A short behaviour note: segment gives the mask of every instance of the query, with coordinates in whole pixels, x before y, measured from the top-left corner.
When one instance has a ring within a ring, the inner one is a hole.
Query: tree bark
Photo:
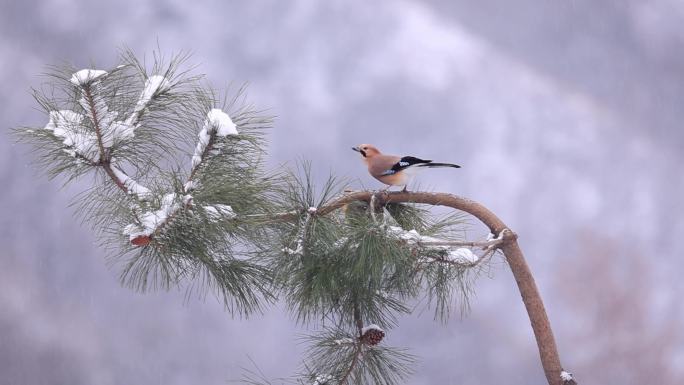
[[[359,200],[369,202],[373,199],[380,205],[388,203],[414,203],[447,206],[473,215],[489,228],[492,233],[498,236],[502,231],[509,230],[504,233],[501,248],[513,274],[529,317],[536,340],[540,356],[542,367],[549,385],[561,385],[565,383],[575,383],[574,380],[565,382],[561,379],[562,368],[551,326],[541,297],[532,274],[526,262],[523,254],[517,242],[517,235],[508,229],[506,225],[493,213],[482,205],[472,200],[454,195],[442,193],[414,192],[403,191],[399,192],[382,192],[361,191],[349,193],[331,202],[323,207],[318,208],[317,215],[324,215],[342,207],[348,203]]]

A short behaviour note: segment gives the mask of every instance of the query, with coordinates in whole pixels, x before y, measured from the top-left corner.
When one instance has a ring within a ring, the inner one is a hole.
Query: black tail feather
[[[421,164],[417,165],[420,167],[424,167],[435,168],[444,167],[461,168],[461,166],[455,164],[445,163],[426,163],[425,164]]]

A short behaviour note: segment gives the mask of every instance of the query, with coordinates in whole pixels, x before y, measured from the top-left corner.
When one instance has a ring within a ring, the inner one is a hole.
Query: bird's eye
[[[366,150],[367,150],[367,146],[366,148],[365,146],[361,149]]]

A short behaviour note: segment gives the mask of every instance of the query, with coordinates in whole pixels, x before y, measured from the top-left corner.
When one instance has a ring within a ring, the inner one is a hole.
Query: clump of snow
[[[169,83],[167,79],[163,76],[159,75],[153,75],[148,78],[145,83],[143,92],[137,104],[141,104],[141,102],[147,103],[152,98],[155,93],[166,91],[169,87]]]
[[[185,192],[189,192],[193,190],[197,187],[197,183],[196,182],[191,180],[191,181],[186,182],[184,185],[184,190]]]
[[[236,217],[236,215],[233,210],[231,206],[222,204],[214,204],[216,205],[204,206],[204,209],[210,219],[217,221],[225,219],[232,219]]]
[[[84,86],[89,84],[108,74],[107,71],[101,70],[87,69],[83,69],[71,74],[70,82],[76,86]]]
[[[100,130],[101,138],[103,147],[108,148],[112,147],[115,142],[132,138],[134,137],[137,126],[137,121],[142,111],[147,105],[154,95],[161,90],[168,88],[168,82],[163,76],[155,75],[147,79],[143,90],[130,116],[123,121],[116,120],[119,115],[118,111],[110,111],[104,99],[99,93],[99,85],[96,84],[87,94],[85,91],[79,101],[79,103],[88,116],[94,127]],[[108,74],[106,71],[98,70],[82,70],[73,74],[71,80],[74,84],[81,87],[90,84]]]
[[[370,330],[376,330],[384,333],[384,330],[379,327],[379,326],[375,324],[372,324],[362,328],[361,333],[363,335]]]
[[[459,248],[457,249],[450,249],[447,253],[446,260],[458,263],[474,263],[478,261],[479,257],[473,253],[471,249],[465,248]]]
[[[187,206],[190,205],[193,199],[193,196],[189,194],[185,194],[187,195],[184,195],[182,201],[183,201],[183,205]]]
[[[165,91],[169,88],[169,82],[164,76],[158,75],[154,75],[149,77],[146,81],[142,92],[131,115],[126,120],[126,124],[130,126],[135,126],[140,116],[140,114],[146,107],[155,94]]]
[[[419,234],[415,229],[408,231],[400,227],[396,226],[388,226],[388,232],[392,235],[400,239],[405,241],[410,244],[415,244],[423,242],[443,242],[443,240],[436,238]]]
[[[205,124],[201,131],[198,134],[198,142],[194,153],[192,159],[192,167],[195,168],[201,163],[204,152],[211,138],[210,131],[207,129],[212,127]]]
[[[397,226],[388,226],[387,230],[389,234],[411,245],[429,244],[428,248],[435,250],[446,251],[445,261],[463,264],[470,264],[478,261],[479,257],[468,248],[455,248],[447,243],[449,241],[433,237],[421,235],[415,229],[409,231]],[[436,260],[435,258],[430,258],[431,261]]]
[[[133,138],[135,131],[135,126],[131,125],[126,122],[114,121],[106,128],[103,134],[103,146],[108,148],[112,146],[115,141],[118,141]]]
[[[560,375],[560,378],[564,381],[571,381],[573,380],[573,376],[572,373],[566,371],[562,371]]]
[[[297,242],[295,247],[294,249],[287,247],[281,249],[281,251],[287,255],[303,255],[303,247],[302,242]]]
[[[311,215],[312,215],[316,214],[317,210],[317,208],[315,207],[310,207],[307,209],[307,213]]]
[[[350,338],[343,338],[341,339],[337,339],[333,341],[335,345],[354,344],[354,340]]]
[[[97,138],[94,133],[86,131],[82,124],[84,116],[70,110],[60,110],[49,112],[49,121],[44,128],[53,131],[53,134],[63,140],[63,144],[68,147],[65,151],[73,156],[80,155],[96,163],[98,157]]]
[[[329,383],[329,382],[333,380],[333,376],[328,374],[323,374],[325,375],[317,375],[312,385],[325,385]]]
[[[130,224],[125,227],[123,232],[125,235],[129,235],[129,239],[132,241],[137,238],[143,236],[151,236],[157,228],[168,219],[168,217],[180,208],[180,206],[176,201],[176,193],[168,193],[162,199],[160,210],[146,212],[140,215],[140,224]]]
[[[84,92],[78,103],[88,115],[94,126],[104,129],[112,123],[118,115],[118,112],[110,111],[103,97],[98,95],[97,88],[90,93],[90,99]]]
[[[132,195],[137,195],[139,200],[145,200],[149,199],[152,195],[151,191],[147,188],[141,185],[118,168],[112,165],[111,168],[116,177],[123,183],[126,188],[128,193]]]
[[[233,135],[237,135],[238,133],[236,126],[228,115],[220,109],[212,109],[207,115],[202,129],[198,134],[198,141],[192,159],[192,167],[195,168],[201,163],[205,150],[213,135],[222,136]]]
[[[229,115],[220,109],[214,109],[210,110],[207,116],[207,123],[204,125],[208,124],[212,126],[218,136],[239,135],[236,127]]]

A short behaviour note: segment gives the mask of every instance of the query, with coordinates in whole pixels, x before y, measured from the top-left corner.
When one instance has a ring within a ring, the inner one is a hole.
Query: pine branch
[[[356,366],[362,351],[363,343],[359,340],[355,345],[355,349],[351,363],[348,369],[344,374],[339,383],[341,385],[343,385],[347,383],[349,377],[355,368]]]
[[[372,320],[384,328],[394,326],[398,314],[411,312],[406,303],[417,298],[422,289],[437,300],[437,311],[447,311],[452,291],[469,294],[472,275],[498,250],[502,251],[515,278],[531,322],[549,385],[575,381],[561,368],[553,335],[539,292],[517,242],[517,235],[484,206],[467,199],[443,193],[357,191],[339,195],[340,185],[332,176],[319,193],[314,189],[308,165],[304,167],[304,177],[265,173],[263,132],[272,121],[241,100],[242,90],[221,109],[212,91],[204,88],[176,66],[186,58],[173,59],[167,68],[156,62],[151,76],[129,52],[124,54],[124,63],[109,71],[85,69],[55,76],[62,88],[63,96],[35,95],[50,117],[44,128],[18,130],[23,138],[35,144],[39,157],[51,177],[64,174],[68,182],[92,170],[103,170],[92,189],[77,197],[79,210],[116,251],[112,258],[126,258],[121,278],[123,283],[140,291],[153,287],[166,288],[188,282],[188,292],[214,293],[229,310],[244,315],[259,310],[263,300],[273,300],[272,289],[283,293],[300,322],[329,320],[343,330],[357,330],[353,335],[338,332],[323,337],[314,347],[315,384],[320,385],[336,377],[345,383],[393,385],[408,374],[409,355],[378,345],[385,333],[375,323],[364,327],[363,320]],[[433,221],[422,211],[404,203],[447,206],[478,218],[497,237],[486,241],[454,240],[452,220]],[[163,169],[172,164],[178,165],[174,170]],[[186,163],[190,154],[190,167],[179,166]]]
[[[515,278],[528,313],[537,342],[542,364],[549,385],[560,385],[562,381],[560,377],[561,367],[557,349],[548,317],[533,277],[520,249],[517,243],[517,234],[511,231],[504,231],[507,227],[502,221],[486,208],[477,202],[450,194],[440,193],[414,192],[403,191],[399,192],[384,192],[380,194],[369,191],[360,191],[346,194],[332,201],[328,204],[318,209],[319,215],[325,215],[338,209],[349,203],[356,201],[370,202],[373,196],[378,200],[378,204],[397,203],[406,202],[446,206],[469,213],[484,223],[493,234],[503,234],[502,241],[500,245]],[[287,218],[286,214],[281,218]]]

